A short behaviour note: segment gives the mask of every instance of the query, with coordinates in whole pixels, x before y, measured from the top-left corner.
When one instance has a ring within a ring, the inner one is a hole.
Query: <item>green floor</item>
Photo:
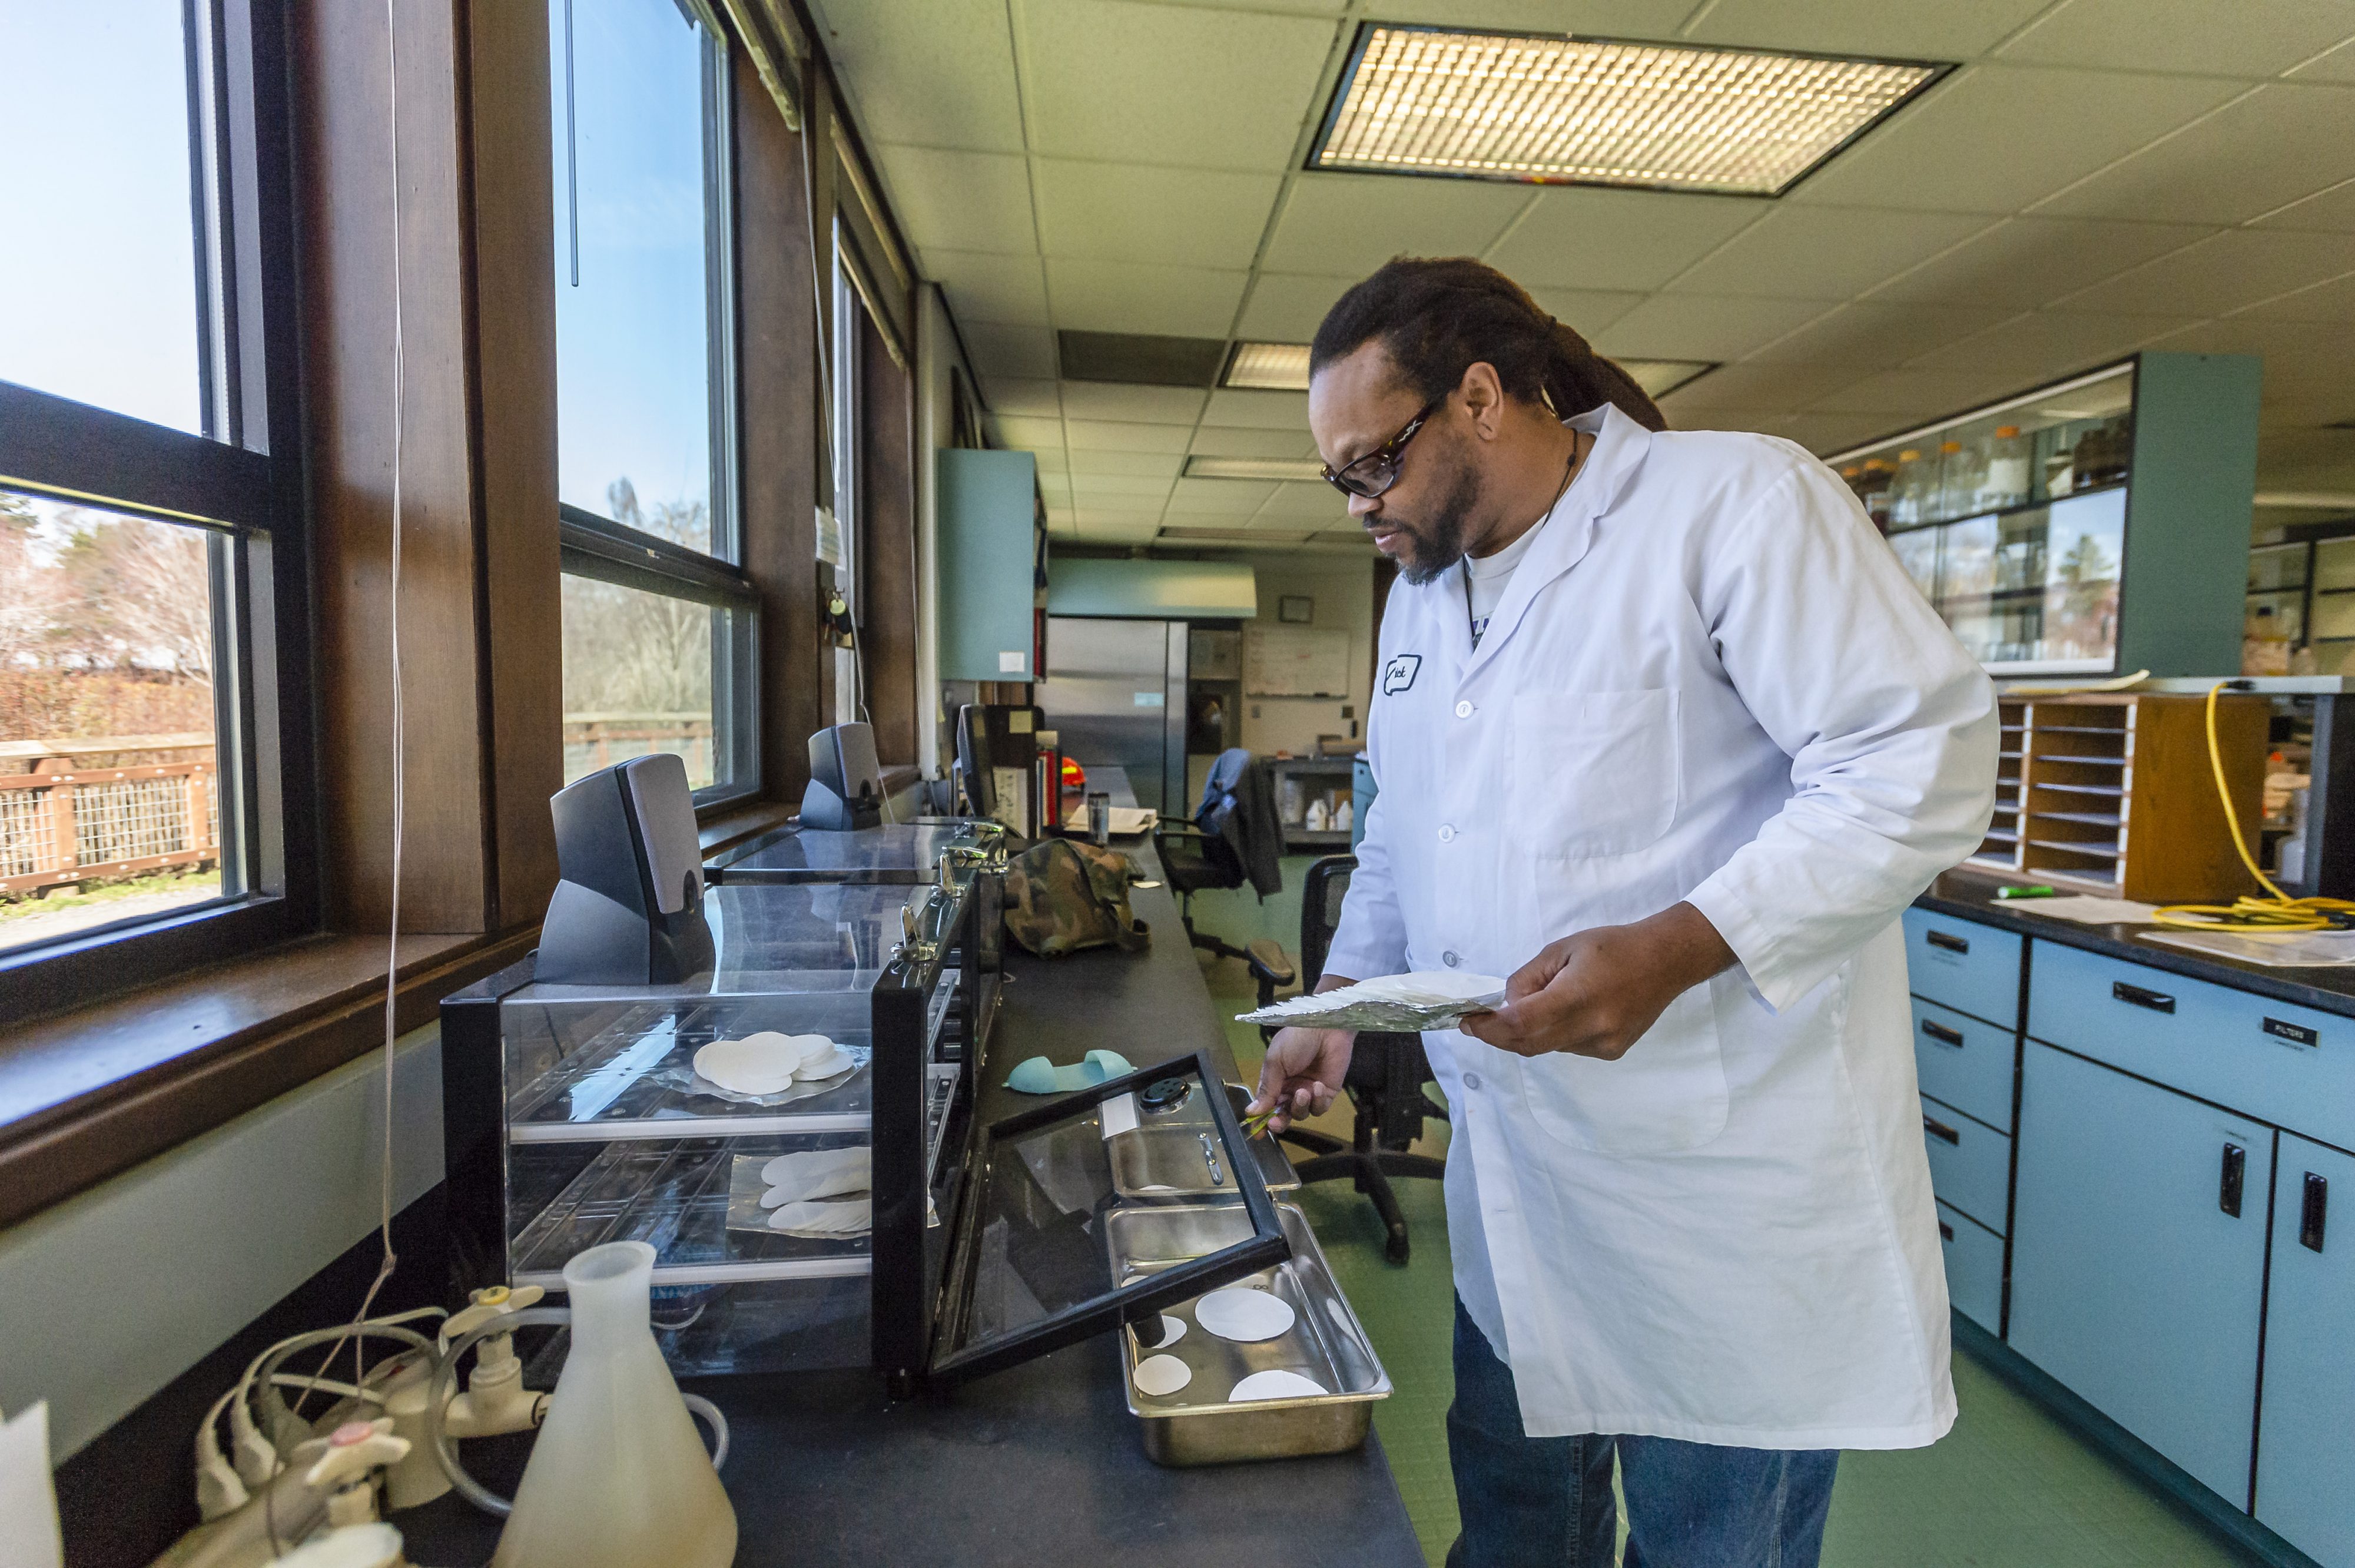
[[[1954,1371],[1961,1414],[1951,1435],[1931,1448],[1901,1453],[1851,1453],[1841,1460],[1822,1560],[1828,1568],[2082,1568],[2097,1563],[2194,1568],[2256,1562],[2215,1537],[1967,1357],[1956,1356]],[[1440,1564],[1458,1523],[1446,1453],[1444,1414],[1453,1389],[1449,1353],[1453,1291],[1440,1184],[1407,1180],[1396,1186],[1412,1233],[1412,1258],[1403,1268],[1386,1263],[1381,1229],[1369,1206],[1343,1182],[1305,1188],[1301,1204],[1393,1383],[1393,1396],[1377,1407],[1375,1423],[1428,1562]],[[1259,905],[1244,894],[1197,899],[1198,922],[1231,941],[1269,934],[1296,945],[1299,878],[1309,861],[1286,859],[1287,892]],[[1223,959],[1205,970],[1215,996],[1233,1012],[1252,1005],[1252,981],[1241,962]],[[1257,1029],[1230,1023],[1231,1044],[1251,1076],[1263,1052]],[[1444,1152],[1447,1125],[1434,1120],[1421,1152]],[[1316,1125],[1346,1136],[1347,1115],[1338,1113]]]

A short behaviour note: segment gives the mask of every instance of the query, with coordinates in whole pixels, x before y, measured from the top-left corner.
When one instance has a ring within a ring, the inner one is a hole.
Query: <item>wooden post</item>
[[[185,779],[186,826],[180,848],[208,850],[216,847],[211,827],[207,782],[208,767],[204,763],[192,763]]]
[[[75,774],[71,771],[71,758],[52,757],[40,760],[34,772],[51,777],[54,781],[47,793],[52,850],[48,864],[37,868],[43,870],[67,871],[78,867],[78,845],[73,797]]]

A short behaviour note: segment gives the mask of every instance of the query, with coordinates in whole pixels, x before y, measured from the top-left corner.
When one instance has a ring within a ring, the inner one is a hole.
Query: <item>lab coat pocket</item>
[[[1681,789],[1676,692],[1667,688],[1581,693],[1528,692],[1511,698],[1510,827],[1533,855],[1556,859],[1622,854],[1644,848],[1657,840],[1673,822]]]
[[[1690,1149],[1711,1141],[1725,1128],[1729,1112],[1728,1088],[1714,1005],[1712,982],[1692,987],[1672,1003],[1646,1033],[1617,1062],[1558,1053],[1530,1059],[1523,1066],[1523,1090],[1531,1116],[1543,1131],[1573,1147],[1617,1156],[1663,1154]]]

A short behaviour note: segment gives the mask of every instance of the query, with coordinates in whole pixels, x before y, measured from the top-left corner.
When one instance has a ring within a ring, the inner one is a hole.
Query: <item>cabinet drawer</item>
[[[2355,1339],[2346,1331],[2349,1304],[2355,1301],[2355,1157],[2284,1136],[2277,1157],[2254,1512],[2259,1520],[2322,1563],[2355,1563],[2355,1445],[2348,1441],[2348,1413],[2355,1408]]]
[[[2073,947],[2039,942],[2031,974],[2028,1030],[2034,1037],[2324,1142],[2355,1146],[2355,1021]]]
[[[1924,1135],[1935,1198],[1963,1211],[1999,1235],[2005,1233],[2008,1224],[2011,1138],[1977,1122],[1959,1111],[1924,1095],[1923,1099]]]
[[[2003,1132],[2011,1129],[2016,1035],[2010,1029],[1990,1024],[1917,997],[1913,998],[1913,1040],[1920,1092],[1952,1105]]]
[[[1910,989],[1924,998],[2010,1029],[2018,1027],[2019,978],[2024,941],[2019,935],[1989,926],[1908,907],[1903,914]]]
[[[1992,1333],[2000,1333],[2005,1241],[2001,1237],[1943,1201],[1936,1207],[1950,1302],[1955,1308]]]

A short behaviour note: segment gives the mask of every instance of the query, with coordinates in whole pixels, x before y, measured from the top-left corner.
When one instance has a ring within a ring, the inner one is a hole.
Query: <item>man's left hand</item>
[[[1681,903],[1635,924],[1593,928],[1552,943],[1508,979],[1506,1004],[1492,1012],[1469,1016],[1459,1025],[1463,1032],[1501,1050],[1529,1057],[1558,1051],[1613,1061],[1624,1056],[1680,994],[1734,964],[1736,956],[1707,919],[1689,903]]]

